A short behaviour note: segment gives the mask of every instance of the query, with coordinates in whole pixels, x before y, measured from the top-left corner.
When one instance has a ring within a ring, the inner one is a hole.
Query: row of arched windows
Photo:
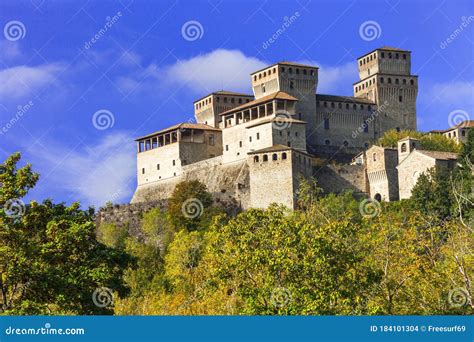
[[[364,65],[377,58],[377,52],[365,57],[359,61],[359,65],[361,66]],[[399,59],[401,55],[402,59],[406,60],[408,54],[404,53],[403,54],[395,53],[393,56],[392,52],[388,52],[388,59],[392,59],[394,57],[395,59]],[[385,58],[385,52],[381,52],[381,58]]]
[[[328,108],[328,107],[332,108],[336,108],[336,102],[338,108],[341,109],[343,108],[343,102],[337,102],[317,101],[317,107],[321,107]],[[359,108],[356,103],[352,103],[352,109],[356,110],[358,108],[362,110],[367,109],[368,111],[372,111],[372,106],[367,104],[367,108],[364,104],[359,104]],[[345,109],[349,109],[351,108],[351,104],[346,102],[344,102]]]
[[[375,78],[373,78],[355,87],[355,91],[357,92],[363,90],[367,88],[373,84],[375,84]],[[395,84],[399,85],[400,83],[400,79],[398,78],[394,78],[394,80]],[[401,84],[406,85],[408,81],[407,79],[401,79]],[[392,84],[392,78],[391,77],[387,78],[387,84]],[[380,77],[380,82],[382,85],[385,81],[384,77]],[[409,85],[414,85],[414,79],[409,80]]]
[[[299,68],[288,67],[287,73],[292,74],[293,74],[293,72],[298,75],[301,73],[304,75],[311,74],[309,75],[314,76],[315,73],[313,69]],[[276,74],[276,67],[274,67],[274,68],[266,70],[257,74],[253,77],[254,81],[257,81],[257,79],[261,79],[272,74]],[[280,69],[281,73],[285,73],[286,71],[285,67],[281,67]]]
[[[300,163],[305,164],[309,164],[311,163],[311,159],[309,157],[298,155],[297,153],[296,158]],[[275,161],[279,160],[278,155],[277,153],[273,153],[271,156],[271,161]],[[262,161],[264,162],[268,162],[269,160],[269,155],[265,153],[262,157]],[[288,153],[285,152],[281,153],[281,160],[286,160],[287,158],[287,154]],[[256,155],[254,157],[254,163],[256,163],[260,162],[260,156]]]
[[[223,101],[224,103],[228,103],[229,102],[233,104],[236,103],[240,104],[247,103],[251,101],[251,99],[244,99],[240,97],[237,99],[233,97],[231,97],[228,99],[227,97],[223,97]],[[195,108],[198,109],[202,108],[202,107],[212,103],[212,97],[210,97],[200,102],[195,104]],[[219,103],[221,99],[218,95],[216,98],[216,102]]]

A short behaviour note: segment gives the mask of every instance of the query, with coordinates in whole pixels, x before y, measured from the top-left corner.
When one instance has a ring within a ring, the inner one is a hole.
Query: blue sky
[[[307,1],[223,1],[219,0],[183,1],[122,0],[118,1],[1,0],[0,6],[0,160],[17,151],[22,152],[23,160],[30,162],[41,175],[39,183],[26,199],[40,200],[48,198],[69,203],[77,200],[84,204],[99,206],[109,200],[118,203],[129,201],[135,187],[135,151],[134,138],[182,121],[193,120],[192,101],[210,92],[223,89],[250,92],[250,73],[269,63],[285,60],[313,63],[320,67],[318,93],[352,95],[352,83],[357,81],[356,58],[380,46],[387,45],[412,50],[412,72],[419,75],[418,114],[418,130],[447,129],[449,113],[460,110],[464,117],[473,119],[474,97],[474,6],[471,1]],[[361,31],[367,24],[376,30]],[[284,33],[276,33],[287,22]],[[274,42],[268,42],[275,35]]]

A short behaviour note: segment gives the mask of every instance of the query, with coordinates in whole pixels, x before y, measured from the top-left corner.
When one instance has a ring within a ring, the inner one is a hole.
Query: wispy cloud
[[[222,89],[240,91],[249,91],[251,87],[250,73],[264,67],[269,64],[255,57],[247,56],[242,52],[238,50],[217,49],[208,53],[199,55],[188,59],[178,60],[173,64],[165,66],[159,66],[155,64],[148,65],[145,69],[131,75],[119,77],[117,80],[124,91],[132,91],[147,90],[171,86],[182,87],[191,91],[196,94],[202,94]],[[137,56],[132,55],[136,61]]]
[[[80,144],[74,149],[65,148],[64,144],[54,141],[49,141],[43,145],[48,146],[47,150],[43,149],[36,152],[32,163],[42,172],[38,186],[46,185],[48,188],[55,187],[57,191],[68,194],[71,201],[79,201],[84,205],[102,206],[108,201],[115,203],[128,201],[133,193],[136,174],[134,144],[129,143],[132,139],[129,133],[119,132],[106,134],[97,142],[88,146]]]
[[[38,91],[42,88],[56,81],[56,76],[62,69],[61,64],[57,63],[52,64],[47,64],[36,66],[27,66],[25,65],[8,68],[0,70],[0,79],[2,80],[0,83],[0,98],[5,99],[17,99],[34,93]]]

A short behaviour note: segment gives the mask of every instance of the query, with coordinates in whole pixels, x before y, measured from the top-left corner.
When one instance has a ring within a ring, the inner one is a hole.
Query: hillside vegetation
[[[131,236],[126,229],[108,223],[96,228],[93,222],[93,209],[81,210],[78,203],[68,206],[47,201],[24,205],[21,200],[36,183],[39,177],[29,164],[19,168],[20,154],[14,154],[5,161],[0,171],[0,253],[0,312],[4,314],[96,314],[143,315],[274,315],[474,314],[472,288],[474,269],[474,229],[472,164],[474,160],[474,133],[460,153],[458,168],[450,173],[434,169],[420,177],[410,200],[388,203],[354,199],[351,193],[323,195],[315,180],[303,181],[298,194],[298,210],[292,211],[276,204],[266,209],[251,209],[231,218],[215,206],[204,185],[196,181],[181,182],[175,189],[167,210],[152,209],[141,217],[140,236]],[[109,300],[103,305],[94,294],[105,288]]]

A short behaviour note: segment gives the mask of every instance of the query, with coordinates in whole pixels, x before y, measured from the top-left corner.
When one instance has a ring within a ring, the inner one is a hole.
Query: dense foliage
[[[266,209],[252,209],[231,217],[216,206],[204,185],[196,181],[184,181],[175,188],[167,210],[153,209],[143,214],[139,234],[129,232],[129,227],[103,223],[95,233],[92,210],[80,210],[77,203],[69,207],[47,201],[40,204],[34,202],[20,209],[22,215],[12,215],[11,200],[22,198],[39,178],[28,165],[18,169],[19,154],[11,156],[0,171],[0,224],[0,267],[1,311],[10,314],[84,314],[113,312],[120,315],[240,314],[273,315],[474,314],[472,287],[474,268],[473,185],[474,133],[460,152],[459,167],[451,171],[433,169],[420,177],[411,199],[398,202],[381,203],[355,198],[351,193],[323,195],[315,180],[302,181],[298,194],[298,210],[291,211],[275,204]],[[97,307],[90,297],[95,288],[104,286],[114,290],[114,306]]]
[[[388,131],[379,139],[378,144],[381,146],[388,147],[397,148],[397,144],[399,140],[409,136],[420,140],[421,148],[424,150],[430,150],[450,152],[460,152],[460,147],[454,140],[447,137],[441,134],[423,133],[417,131],[403,130],[399,131],[393,130]]]
[[[80,210],[77,202],[68,207],[62,204],[54,204],[49,200],[40,203],[33,202],[26,206],[21,199],[35,184],[39,176],[33,172],[29,164],[17,169],[17,164],[20,160],[20,154],[14,154],[4,162],[0,174],[0,269],[0,312],[7,314],[90,314],[111,313],[111,308],[96,306],[92,299],[94,291],[104,285],[122,295],[126,294],[122,279],[123,270],[129,263],[130,259],[125,252],[98,243],[95,236],[95,225],[93,221],[93,210]]]

